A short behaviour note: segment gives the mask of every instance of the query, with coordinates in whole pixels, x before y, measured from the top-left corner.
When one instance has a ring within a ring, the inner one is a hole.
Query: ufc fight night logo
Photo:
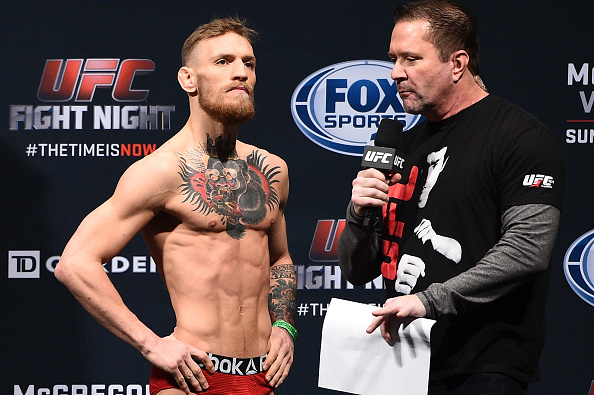
[[[120,62],[120,59],[104,58],[96,58],[92,59],[70,59],[66,60],[56,59],[47,60],[44,69],[37,96],[40,101],[47,102],[65,102],[73,99],[77,102],[91,102],[95,93],[96,88],[108,88],[113,87],[112,98],[118,102],[137,102],[145,100],[149,94],[149,90],[141,90],[132,88],[135,77],[152,72],[155,68],[154,61],[147,59],[126,59]]]
[[[32,104],[16,104],[10,106],[9,131],[31,130],[170,130],[172,114],[175,110],[175,106],[150,104],[146,102],[149,92],[147,85],[150,81],[139,77],[155,71],[155,63],[149,59],[90,58],[86,59],[46,59],[37,94],[37,99],[44,103],[40,105]],[[70,145],[66,144],[65,152],[56,145],[48,146],[47,156],[65,156]],[[35,156],[37,147],[33,144],[27,151],[27,156]],[[111,91],[111,100],[119,104],[110,103],[108,95]],[[105,91],[99,95],[95,95],[98,89]],[[57,103],[72,102],[64,106]],[[93,106],[84,104],[95,102]],[[110,152],[110,156],[120,156]]]

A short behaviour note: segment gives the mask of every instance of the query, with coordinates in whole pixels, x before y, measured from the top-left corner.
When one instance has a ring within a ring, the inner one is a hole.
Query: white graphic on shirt
[[[422,259],[407,254],[403,254],[398,264],[395,286],[395,291],[405,294],[410,294],[417,282],[420,275],[425,276],[425,264]]]
[[[449,237],[437,234],[432,225],[430,220],[423,218],[417,227],[413,231],[417,238],[424,244],[429,241],[433,249],[448,259],[458,264],[462,256],[462,247],[458,241]],[[407,254],[403,254],[398,264],[397,275],[395,283],[395,291],[405,294],[410,294],[417,282],[420,276],[425,276],[425,263],[421,258]],[[447,146],[438,151],[430,153],[427,157],[427,162],[429,165],[427,177],[419,198],[418,207],[423,209],[426,205],[431,191],[448,161],[449,157],[446,158]]]
[[[423,219],[419,225],[414,230],[415,235],[421,240],[423,244],[430,240],[434,250],[438,252],[450,260],[454,261],[456,264],[460,262],[462,254],[462,249],[460,243],[454,239],[437,234],[434,230],[429,220]]]
[[[445,156],[447,150],[447,146],[438,151],[430,153],[427,157],[427,162],[429,165],[427,178],[425,183],[422,189],[418,204],[418,208],[424,208],[427,202],[430,193],[438,178],[440,174],[444,168],[449,158]]]

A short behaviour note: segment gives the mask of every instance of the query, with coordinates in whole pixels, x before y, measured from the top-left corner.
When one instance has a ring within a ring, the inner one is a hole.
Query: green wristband
[[[295,342],[297,338],[298,334],[297,330],[294,326],[283,320],[277,320],[279,321],[275,321],[272,325],[274,327],[279,327],[285,329],[290,334],[293,339],[293,342]]]

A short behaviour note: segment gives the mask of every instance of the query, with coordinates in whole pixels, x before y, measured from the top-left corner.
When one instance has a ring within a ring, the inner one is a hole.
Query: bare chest
[[[278,191],[275,189],[277,168],[263,166],[262,158],[255,151],[246,159],[234,159],[223,161],[216,158],[210,158],[205,162],[190,163],[181,158],[179,168],[180,186],[170,201],[168,211],[174,216],[180,219],[184,226],[197,231],[226,231],[231,238],[241,239],[245,234],[246,230],[251,229],[266,231],[272,224],[279,211]]]

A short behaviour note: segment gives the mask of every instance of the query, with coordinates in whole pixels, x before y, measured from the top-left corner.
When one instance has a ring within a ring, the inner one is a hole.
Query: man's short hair
[[[246,26],[246,22],[238,17],[229,17],[227,18],[220,18],[214,19],[209,22],[198,27],[186,40],[182,48],[182,66],[187,66],[192,54],[192,52],[196,45],[201,41],[226,34],[230,32],[243,36],[251,45],[257,36],[257,32],[254,30]]]
[[[400,5],[394,13],[394,22],[422,20],[428,21],[430,25],[430,31],[425,38],[437,48],[442,61],[446,62],[453,53],[458,50],[465,50],[469,56],[469,63],[468,67],[473,75],[479,75],[479,47],[478,24],[474,16],[463,6],[451,0],[419,0]]]

